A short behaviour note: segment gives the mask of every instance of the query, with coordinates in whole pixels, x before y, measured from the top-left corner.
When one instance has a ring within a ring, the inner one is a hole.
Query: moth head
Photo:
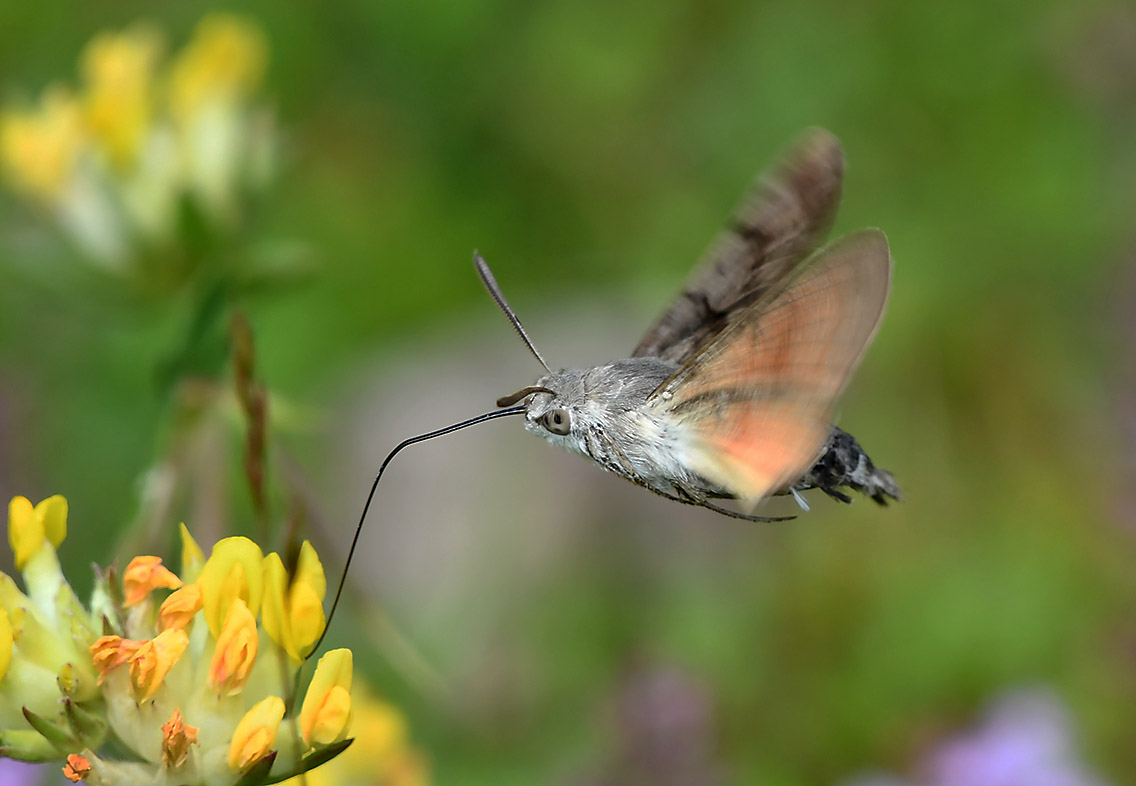
[[[582,387],[578,378],[580,372],[560,371],[542,378],[534,385],[498,400],[498,406],[508,406],[523,400],[525,407],[525,429],[555,442],[573,441],[579,438],[580,428],[585,418],[586,410]]]
[[[574,428],[578,422],[578,417],[570,403],[552,390],[545,388],[532,394],[526,403],[525,422],[526,429],[552,440],[571,436]]]

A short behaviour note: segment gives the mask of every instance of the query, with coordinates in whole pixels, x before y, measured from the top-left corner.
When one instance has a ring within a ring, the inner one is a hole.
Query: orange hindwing
[[[648,404],[666,410],[689,430],[687,462],[693,470],[752,505],[798,480],[814,462],[829,432],[833,407],[872,339],[881,320],[890,286],[891,261],[886,238],[879,230],[869,229],[847,234],[818,251],[802,265],[803,273],[789,286],[737,313],[726,328],[694,353],[684,365],[652,394]]]

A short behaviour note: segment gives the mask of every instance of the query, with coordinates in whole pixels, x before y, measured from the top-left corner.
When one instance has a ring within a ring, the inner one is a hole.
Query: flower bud
[[[234,732],[230,745],[228,761],[230,768],[236,771],[242,771],[268,754],[274,747],[279,726],[284,714],[285,706],[283,700],[275,696],[269,696],[252,707],[242,718]]]

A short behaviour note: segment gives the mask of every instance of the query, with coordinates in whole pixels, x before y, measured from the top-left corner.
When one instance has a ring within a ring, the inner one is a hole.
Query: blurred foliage
[[[634,293],[659,304],[674,290],[752,174],[807,125],[827,126],[843,140],[850,165],[837,232],[872,224],[887,230],[897,264],[893,296],[882,332],[844,403],[845,423],[902,482],[908,500],[888,512],[857,505],[782,528],[742,530],[724,524],[734,547],[692,552],[682,567],[652,574],[640,544],[630,539],[599,554],[566,559],[507,611],[514,639],[531,661],[509,677],[509,698],[474,709],[474,719],[444,712],[380,660],[376,676],[410,713],[440,784],[576,782],[615,755],[616,722],[594,722],[640,659],[677,664],[699,684],[717,713],[711,742],[725,783],[828,784],[869,768],[908,768],[928,742],[969,719],[1000,689],[1027,681],[1051,684],[1071,706],[1088,760],[1117,784],[1135,775],[1136,640],[1131,443],[1133,306],[1131,195],[1136,184],[1136,11],[1116,0],[1070,3],[739,2],[550,3],[235,3],[262,24],[272,52],[267,86],[286,134],[281,177],[252,216],[248,256],[287,261],[314,249],[317,274],[280,292],[245,291],[244,307],[256,331],[260,379],[292,398],[321,403],[379,347],[410,346],[434,324],[484,301],[467,261],[478,246],[519,303],[586,298],[600,288]],[[44,243],[35,214],[5,194],[0,214],[0,492],[38,498],[61,491],[97,526],[74,525],[75,562],[110,557],[109,523],[131,520],[140,471],[161,451],[163,412],[158,369],[190,341],[202,293],[187,290],[141,305]],[[23,95],[73,73],[76,54],[95,32],[150,18],[184,41],[203,5],[42,1],[0,7],[0,90]]]

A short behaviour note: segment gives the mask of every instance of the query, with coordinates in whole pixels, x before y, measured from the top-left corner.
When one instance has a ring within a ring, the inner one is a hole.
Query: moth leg
[[[633,478],[632,482],[666,499],[683,504],[697,506],[702,506],[701,502],[689,496],[677,496],[655,488]]]
[[[702,507],[729,517],[742,520],[765,523],[779,522],[793,520],[796,516],[772,517],[758,516],[750,514],[745,514],[724,508],[709,502],[704,497],[700,497],[684,487],[678,485],[674,486],[680,496],[671,498],[684,503]],[[665,496],[671,496],[661,492],[657,492]]]
[[[650,486],[638,478],[627,476],[630,481],[666,499],[683,504],[702,507],[725,516],[737,519],[755,522],[766,523],[779,522],[793,520],[796,516],[774,517],[767,517],[744,514],[721,507],[707,501],[704,496],[684,487],[675,485],[676,495]]]
[[[631,474],[623,475],[630,482],[655,494],[671,501],[689,505],[699,505],[699,502],[688,496],[677,496],[656,488],[648,484],[637,476]]]
[[[822,485],[817,487],[826,494],[834,499],[847,504],[851,504],[853,501],[851,497],[831,487]]]
[[[793,520],[797,516],[767,517],[741,513],[724,508],[705,501],[698,503],[692,503],[729,517],[748,521],[766,523],[781,522]]]

